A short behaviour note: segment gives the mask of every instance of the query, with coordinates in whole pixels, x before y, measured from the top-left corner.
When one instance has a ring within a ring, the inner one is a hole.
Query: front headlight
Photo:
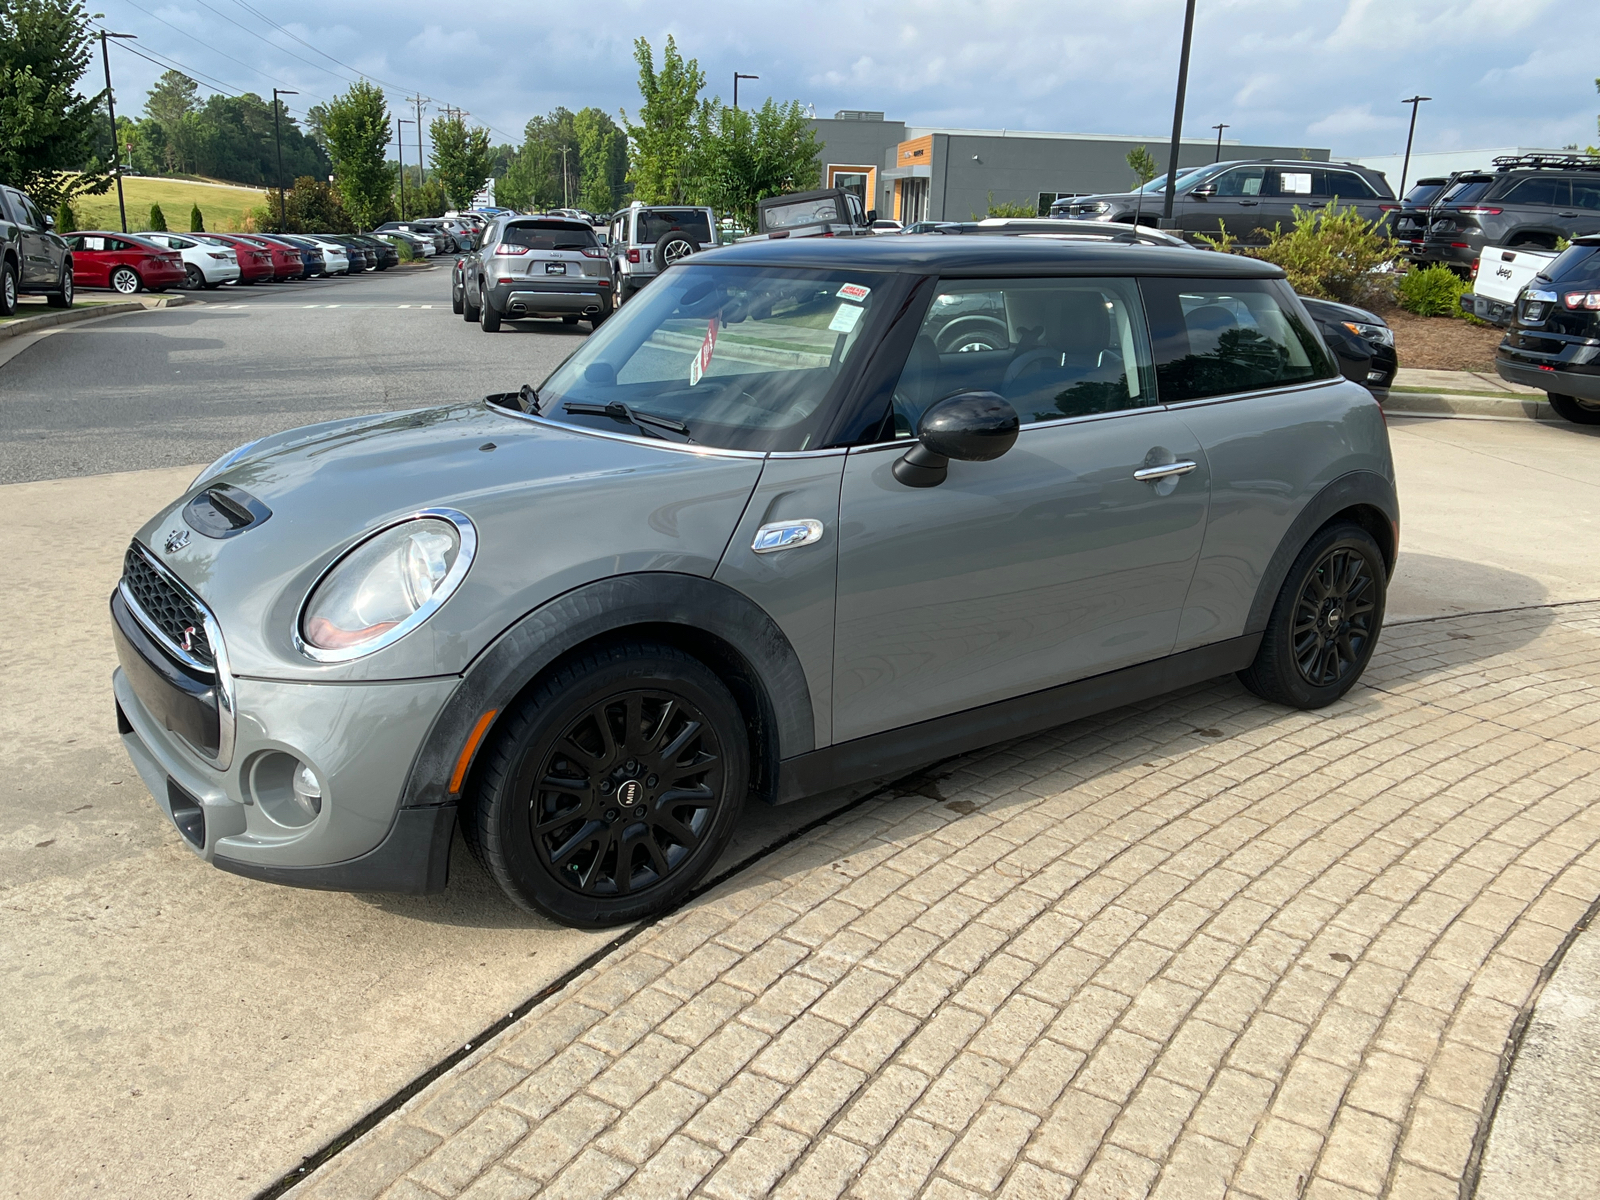
[[[222,472],[245,456],[261,439],[257,439],[232,450],[219,457],[201,471],[190,484],[188,490],[192,491],[202,482]]]
[[[1345,327],[1357,335],[1371,342],[1388,346],[1394,346],[1394,337],[1392,329],[1385,325],[1380,325],[1363,322],[1344,322]]]
[[[475,529],[464,514],[449,509],[433,509],[411,515],[372,534],[333,564],[313,588],[297,623],[296,644],[310,657],[322,662],[343,661],[369,654],[402,638],[436,611],[461,583],[476,549]]]

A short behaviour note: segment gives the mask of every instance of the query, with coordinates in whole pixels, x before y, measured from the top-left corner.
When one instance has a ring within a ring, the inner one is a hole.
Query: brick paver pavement
[[[1227,680],[944,764],[917,793],[880,797],[846,813],[638,936],[453,1070],[292,1191],[297,1200],[454,1197],[941,1197],[1457,1197],[1511,1029],[1547,962],[1600,892],[1600,603],[1435,621],[1389,628],[1364,685],[1332,709],[1306,715],[1264,705]]]

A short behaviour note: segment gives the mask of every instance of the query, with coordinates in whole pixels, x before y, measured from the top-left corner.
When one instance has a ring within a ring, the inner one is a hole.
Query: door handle
[[[1253,200],[1242,200],[1238,202],[1240,206],[1254,206],[1258,205],[1259,201]]]
[[[1179,461],[1171,463],[1137,469],[1133,474],[1134,480],[1142,482],[1153,482],[1165,478],[1184,475],[1197,469],[1198,464],[1193,461]]]
[[[1576,212],[1561,212],[1556,215],[1563,218],[1577,218],[1580,214]]]

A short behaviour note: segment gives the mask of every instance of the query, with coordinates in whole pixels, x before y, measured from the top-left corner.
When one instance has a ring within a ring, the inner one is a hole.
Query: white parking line
[[[432,309],[434,306],[431,304],[419,305],[419,307],[425,309]],[[409,307],[407,306],[401,306],[404,307]]]
[[[413,306],[409,304],[402,304],[397,306],[398,308],[403,309],[407,309]]]

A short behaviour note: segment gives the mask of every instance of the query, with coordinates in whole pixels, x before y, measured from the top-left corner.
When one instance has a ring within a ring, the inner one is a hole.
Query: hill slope
[[[250,211],[267,203],[267,192],[253,188],[168,178],[124,176],[123,183],[130,233],[148,228],[150,205],[160,204],[170,230],[182,231],[188,230],[191,205],[199,204],[207,229],[218,231],[238,231]],[[117,194],[114,186],[105,195],[80,197],[73,205],[79,228],[115,230],[120,227]]]

